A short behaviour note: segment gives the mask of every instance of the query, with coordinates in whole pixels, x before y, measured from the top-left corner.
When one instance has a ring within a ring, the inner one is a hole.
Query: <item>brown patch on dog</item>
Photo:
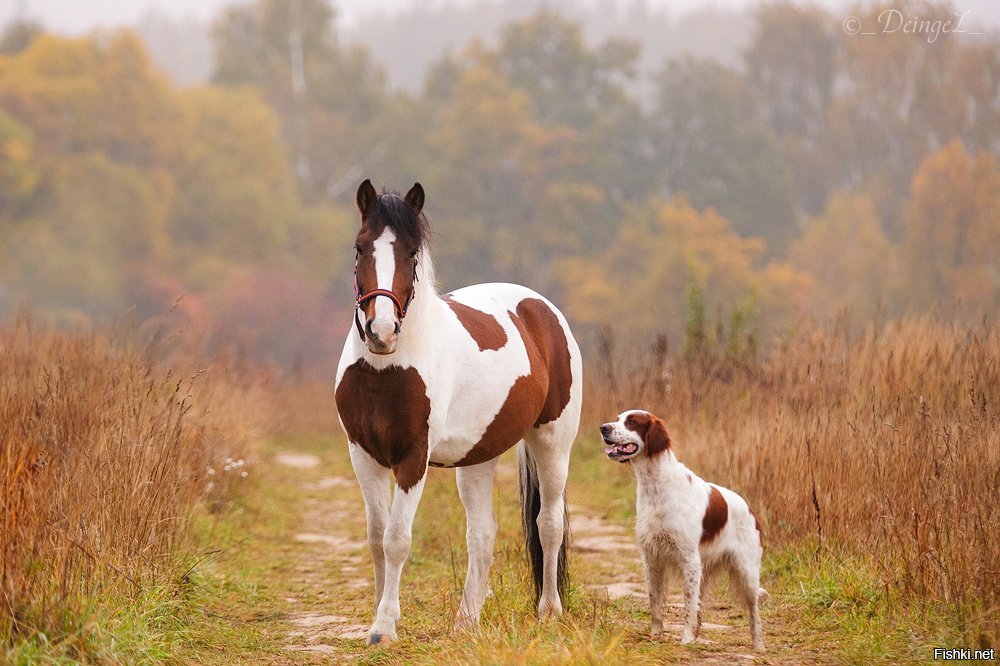
[[[383,370],[376,369],[362,359],[347,368],[335,394],[336,405],[350,440],[360,446],[380,464],[393,470],[397,485],[406,492],[422,479],[426,471],[428,444],[428,427],[431,405],[426,393],[426,385],[416,369],[391,366]]]
[[[461,324],[477,344],[480,351],[502,349],[506,344],[508,339],[506,332],[494,316],[453,300],[450,296],[445,296],[443,299],[457,316]]]
[[[528,298],[521,301],[516,308],[517,317],[524,323],[524,329],[519,329],[527,347],[531,346],[529,340],[533,342],[542,364],[547,372],[547,391],[545,403],[534,425],[537,427],[558,419],[569,402],[572,383],[571,361],[566,334],[554,311],[542,299]]]
[[[708,503],[702,525],[703,529],[700,542],[704,544],[713,540],[724,527],[728,519],[728,506],[721,492],[714,486],[710,486],[710,490]]]
[[[538,427],[557,419],[568,404],[572,379],[567,338],[554,312],[541,299],[527,298],[518,303],[515,313],[508,312],[524,343],[530,366],[529,374],[518,378],[513,384],[503,405],[478,442],[455,466],[477,464],[495,458],[521,440],[531,427]]]
[[[671,440],[662,420],[648,412],[636,411],[627,416],[624,423],[626,428],[636,433],[644,442],[645,455],[652,456],[664,452],[670,448]]]
[[[760,525],[759,521],[756,515],[753,511],[748,504],[748,509],[750,513],[754,520],[754,524],[755,528],[758,533],[760,541],[762,545],[763,540],[762,529]]]

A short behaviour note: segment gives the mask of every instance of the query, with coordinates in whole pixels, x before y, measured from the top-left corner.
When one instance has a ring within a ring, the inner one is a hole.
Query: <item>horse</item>
[[[571,449],[578,430],[582,398],[582,364],[580,351],[564,316],[545,298],[524,286],[502,283],[476,284],[440,296],[436,290],[423,188],[418,182],[403,196],[386,190],[379,194],[367,179],[357,190],[356,203],[362,219],[355,243],[355,312],[336,375],[335,400],[341,425],[347,436],[350,458],[363,495],[369,545],[374,565],[375,619],[367,633],[368,645],[395,640],[400,616],[399,592],[401,572],[411,550],[412,525],[430,466],[455,468],[459,496],[466,512],[468,565],[462,598],[455,619],[455,630],[478,626],[486,595],[497,527],[493,506],[493,473],[500,455],[517,445],[522,519],[540,618],[560,616],[566,580],[567,517],[565,491]]]

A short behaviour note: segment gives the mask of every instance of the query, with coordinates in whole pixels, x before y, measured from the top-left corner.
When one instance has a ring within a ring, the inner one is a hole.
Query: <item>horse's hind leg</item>
[[[468,563],[467,577],[460,607],[456,617],[456,629],[478,625],[481,610],[487,594],[489,574],[497,528],[493,504],[493,480],[497,458],[482,464],[457,468],[456,475],[459,494],[466,511]]]
[[[564,496],[568,474],[569,456],[576,430],[575,423],[572,428],[560,420],[529,432],[525,440],[538,473],[540,508],[536,523],[543,554],[543,566],[542,587],[538,607],[540,618],[559,616],[563,610],[560,595],[560,577],[566,573],[560,570],[560,553],[565,546],[566,528],[565,524],[566,512]]]
[[[349,447],[352,464],[364,497],[368,541],[373,560],[374,570],[375,594],[374,605],[377,612],[384,586],[385,562],[383,543],[384,532],[388,521],[391,499],[390,471],[378,463],[358,445],[352,443]]]

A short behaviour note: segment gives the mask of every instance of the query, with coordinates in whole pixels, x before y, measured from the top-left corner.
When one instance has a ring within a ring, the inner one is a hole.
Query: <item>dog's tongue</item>
[[[616,447],[613,445],[609,445],[605,446],[605,451],[606,455],[610,455],[615,449]]]

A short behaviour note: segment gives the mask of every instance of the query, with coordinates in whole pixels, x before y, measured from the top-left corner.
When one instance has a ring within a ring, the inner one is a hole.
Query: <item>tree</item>
[[[797,235],[794,183],[774,136],[754,115],[754,91],[748,87],[738,73],[713,62],[684,59],[669,63],[659,78],[658,102],[653,122],[656,151],[657,190],[666,197],[685,193],[696,207],[715,207],[729,220],[740,234],[764,238],[775,255],[783,253],[790,239]]]
[[[613,243],[596,257],[567,259],[557,264],[557,272],[564,286],[566,310],[575,321],[592,325],[615,324],[632,330],[664,331],[678,336],[684,329],[686,314],[685,296],[692,287],[698,289],[710,305],[731,307],[754,298],[768,322],[774,323],[788,317],[796,305],[803,303],[810,285],[809,277],[784,264],[761,262],[766,243],[757,238],[742,238],[734,232],[729,221],[712,209],[699,212],[682,198],[667,202],[657,199],[630,211]]]
[[[213,81],[228,86],[256,85],[281,119],[284,139],[291,146],[294,167],[303,194],[313,201],[326,198],[333,183],[352,171],[354,164],[368,162],[373,143],[374,127],[385,103],[384,77],[363,49],[346,49],[339,44],[334,31],[334,10],[327,0],[258,0],[252,4],[233,7],[224,13],[214,29],[217,63]]]
[[[995,155],[984,150],[971,155],[956,138],[923,162],[913,177],[911,198],[904,217],[903,254],[908,280],[905,298],[910,305],[925,308],[939,303],[954,304],[961,313],[1000,313],[1000,172]]]
[[[874,317],[879,307],[885,305],[894,294],[895,282],[898,277],[897,249],[883,233],[881,222],[870,199],[864,194],[837,193],[831,197],[824,214],[810,222],[803,237],[792,245],[790,253],[791,263],[798,269],[813,276],[815,285],[810,305],[814,315],[828,316],[844,308],[850,308],[863,317]]]

